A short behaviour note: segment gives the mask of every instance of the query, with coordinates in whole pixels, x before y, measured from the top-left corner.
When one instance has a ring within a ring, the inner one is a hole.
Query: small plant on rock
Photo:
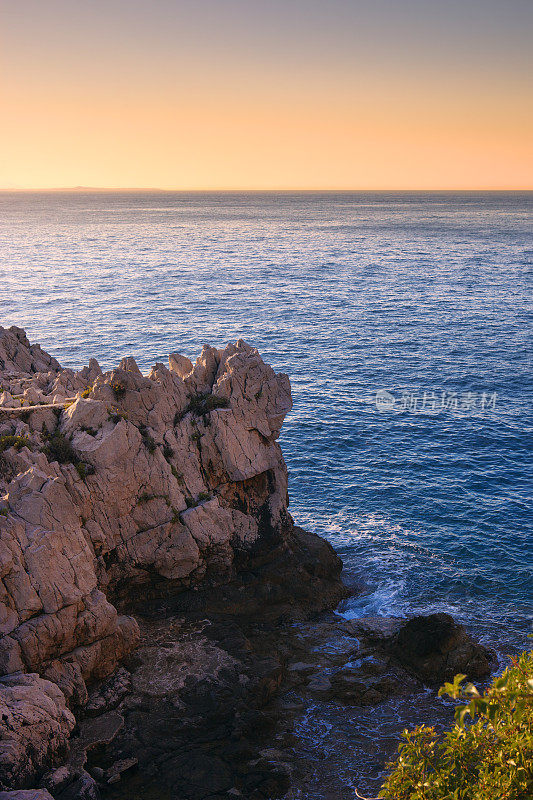
[[[79,458],[69,439],[57,429],[50,434],[46,433],[47,443],[43,449],[44,453],[51,462],[56,461],[60,464],[72,464],[76,469],[80,477],[84,479],[88,476],[94,474],[95,470],[94,466],[83,461]]]
[[[183,477],[178,471],[174,465],[171,465],[171,471],[174,477],[178,482],[183,483]]]
[[[11,447],[14,447],[18,451],[23,447],[31,448],[31,444],[29,438],[22,436],[12,435],[5,435],[0,437],[0,453],[1,453]]]
[[[127,414],[122,412],[118,412],[118,410],[111,410],[108,415],[108,419],[117,425],[121,420],[127,420]]]
[[[126,388],[122,383],[116,382],[117,383],[111,384],[111,388],[113,392],[115,399],[118,401],[123,398],[126,392]]]
[[[95,469],[93,465],[87,463],[82,461],[78,461],[75,465],[77,471],[81,479],[85,479],[89,475],[95,474]]]
[[[157,444],[156,443],[149,433],[147,427],[144,425],[140,425],[139,428],[143,442],[144,445],[149,452],[153,454],[157,448]]]
[[[81,426],[81,430],[94,437],[96,436],[98,432],[95,428],[88,426]]]
[[[148,502],[156,497],[155,495],[147,492],[143,492],[139,497],[138,500],[138,504],[141,505],[148,503]]]
[[[219,396],[212,394],[197,394],[192,397],[182,413],[176,412],[174,420],[175,427],[185,416],[189,412],[196,416],[205,416],[215,409],[228,408],[230,404],[228,398]]]

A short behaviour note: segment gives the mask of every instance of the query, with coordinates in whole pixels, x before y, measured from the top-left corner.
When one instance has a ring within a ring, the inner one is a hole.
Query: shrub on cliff
[[[456,723],[452,730],[440,737],[432,727],[422,726],[404,732],[397,761],[390,764],[392,770],[379,795],[387,800],[528,800],[533,797],[533,653],[524,653],[481,695],[473,684],[463,684],[465,675],[456,675],[453,684],[446,683],[439,693],[468,701],[466,705],[458,706],[456,710]]]
[[[17,451],[24,447],[30,447],[30,440],[23,436],[16,435],[10,434],[12,435],[6,435],[0,436],[0,453],[7,449],[14,446]]]
[[[49,461],[56,461],[61,464],[73,464],[83,480],[89,475],[93,475],[95,471],[93,466],[82,461],[78,457],[69,439],[57,429],[50,434],[46,434],[47,443],[43,450]]]

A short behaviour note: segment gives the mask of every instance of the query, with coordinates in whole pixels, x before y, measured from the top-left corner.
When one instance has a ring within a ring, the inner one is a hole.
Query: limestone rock
[[[60,364],[37,344],[31,345],[22,329],[13,326],[7,330],[0,326],[0,370],[15,375],[52,371],[56,372],[61,369]]]
[[[17,674],[0,678],[0,718],[2,722],[2,736],[0,740],[0,788],[8,788],[25,785],[52,760],[65,755],[68,750],[68,741],[75,724],[74,716],[66,707],[64,695],[56,685],[39,677],[35,674]]]
[[[171,371],[175,373],[181,378],[185,377],[193,371],[193,363],[186,357],[176,352],[169,355],[169,366]]]
[[[287,509],[287,471],[277,439],[284,418],[292,404],[289,379],[264,363],[256,349],[241,340],[221,350],[205,345],[195,364],[172,352],[169,369],[158,362],[145,377],[132,357],[124,358],[116,369],[104,373],[94,358],[81,370],[64,369],[18,328],[0,331],[0,675],[19,674],[0,683],[0,701],[12,706],[14,693],[24,694],[23,712],[46,741],[26,758],[32,734],[17,725],[9,732],[0,721],[0,742],[11,742],[4,758],[5,787],[19,786],[65,747],[72,724],[64,698],[74,707],[88,703],[88,683],[105,680],[138,644],[140,631],[134,618],[125,612],[153,598],[195,594],[228,584],[256,563],[265,583],[244,594],[237,585],[227,595],[238,611],[246,610],[247,596],[257,608],[283,602],[287,610],[303,602],[307,610],[333,605],[341,598],[340,561],[323,541],[294,527]],[[125,696],[120,687],[92,701],[92,712]]]

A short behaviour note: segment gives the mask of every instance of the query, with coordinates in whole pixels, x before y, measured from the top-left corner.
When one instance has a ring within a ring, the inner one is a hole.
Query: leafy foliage
[[[157,444],[151,436],[146,426],[141,424],[139,426],[139,430],[141,434],[142,440],[144,445],[151,455],[155,452],[157,448]]]
[[[0,477],[7,479],[11,477],[12,471],[2,453],[9,448],[14,447],[18,451],[24,447],[27,447],[31,449],[31,443],[26,437],[13,434],[9,434],[0,436]]]
[[[31,446],[29,439],[23,436],[11,435],[5,435],[0,437],[0,453],[9,448],[13,446],[17,451],[24,447],[30,448]]]
[[[456,722],[453,729],[440,737],[433,728],[423,725],[404,733],[397,761],[390,765],[392,770],[381,791],[381,797],[392,800],[527,800],[533,798],[533,653],[523,653],[482,695],[472,683],[464,684],[465,675],[457,675],[452,683],[446,683],[438,694],[468,701],[456,709]]]
[[[117,401],[121,399],[125,395],[126,391],[126,387],[122,384],[118,382],[110,385],[113,392],[114,396]]]
[[[83,480],[89,475],[94,474],[95,470],[94,466],[85,462],[80,460],[69,439],[57,429],[47,436],[47,443],[43,450],[50,462],[56,461],[61,464],[73,464]]]
[[[211,411],[222,408],[228,408],[230,404],[228,398],[206,393],[208,394],[199,394],[192,396],[186,408],[180,413],[176,413],[173,425],[177,425],[185,416],[189,411],[194,416],[207,416]]]
[[[139,505],[142,505],[147,503],[153,499],[156,498],[156,495],[151,493],[145,492],[144,492],[139,496],[138,501],[137,501]]]

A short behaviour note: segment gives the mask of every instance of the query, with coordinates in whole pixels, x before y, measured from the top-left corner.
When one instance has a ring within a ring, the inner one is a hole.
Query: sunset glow
[[[168,189],[326,189],[447,188],[524,189],[533,186],[531,60],[528,38],[533,16],[533,4],[519,0],[479,0],[439,2],[428,0],[337,0],[333,2],[216,0],[80,2],[76,0],[7,0],[0,12],[1,71],[0,188],[103,187],[148,187]]]

